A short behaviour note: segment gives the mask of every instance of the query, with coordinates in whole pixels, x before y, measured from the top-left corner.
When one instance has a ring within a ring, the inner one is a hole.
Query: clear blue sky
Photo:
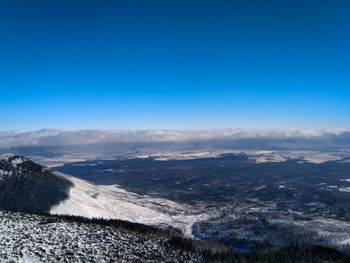
[[[0,4],[0,130],[54,128],[76,129],[95,128],[123,128],[140,129],[157,128],[180,129],[224,128],[319,128],[350,127],[350,2],[346,0],[244,0],[240,1],[172,0],[113,1],[43,0],[2,0]]]

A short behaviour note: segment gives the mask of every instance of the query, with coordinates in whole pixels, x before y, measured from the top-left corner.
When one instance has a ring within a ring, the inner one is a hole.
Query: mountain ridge
[[[49,169],[33,162],[26,158],[20,156],[9,154],[0,155],[0,209],[6,209],[33,212],[49,212],[52,206],[69,197],[69,190],[73,185],[71,182],[62,176],[56,175]]]

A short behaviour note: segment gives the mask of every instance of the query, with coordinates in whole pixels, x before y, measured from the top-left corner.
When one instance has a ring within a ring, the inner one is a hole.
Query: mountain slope
[[[9,154],[0,155],[0,209],[5,209],[26,211],[35,212],[49,212],[52,206],[56,205],[61,201],[68,198],[70,188],[74,185],[71,181],[64,177],[54,173],[50,170],[35,163],[26,158]]]
[[[93,218],[118,219],[145,224],[161,226],[170,226],[179,229],[187,235],[191,235],[191,228],[194,223],[209,217],[201,214],[196,211],[191,207],[174,202],[166,199],[158,198],[132,193],[125,190],[116,185],[111,186],[95,185],[80,179],[51,170],[22,157],[8,154],[0,155],[0,209],[5,209],[34,212],[38,212],[62,215],[72,215]]]
[[[125,229],[90,223],[86,224],[58,217],[49,217],[41,215],[32,215],[15,212],[0,211],[0,263],[40,263],[75,262],[97,262],[101,263],[120,262],[205,262],[199,254],[190,252],[184,253],[177,248],[172,246],[167,238],[150,233],[142,233]]]
[[[145,195],[139,195],[135,193],[129,192],[121,188],[117,185],[108,186],[91,184],[83,180],[55,172],[55,174],[62,176],[72,182],[74,186],[70,189],[68,198],[62,201],[57,205],[53,206],[50,212],[52,214],[81,216],[91,218],[118,219],[151,225],[175,227],[190,236],[193,223],[208,217],[197,212],[188,206],[165,199],[159,198],[155,198]]]

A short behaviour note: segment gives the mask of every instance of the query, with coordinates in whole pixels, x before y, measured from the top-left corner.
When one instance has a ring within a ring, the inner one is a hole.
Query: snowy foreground
[[[43,216],[0,211],[0,263],[7,263],[13,262],[24,263],[75,262],[97,262],[101,263],[108,262],[202,262],[198,255],[190,254],[179,251],[168,245],[166,238],[154,236],[150,234],[141,234],[121,229],[114,229],[110,227],[91,224],[86,224],[68,221],[58,218],[50,218]]]

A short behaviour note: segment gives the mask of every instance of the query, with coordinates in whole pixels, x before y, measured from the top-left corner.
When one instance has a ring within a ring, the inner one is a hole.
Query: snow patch
[[[350,192],[350,187],[343,187],[339,188],[339,191],[342,192]]]
[[[42,261],[41,261],[35,257],[34,256],[30,256],[26,254],[25,254],[21,260],[19,261],[22,263],[42,263]]]
[[[343,240],[339,242],[340,244],[345,245],[350,245],[350,238]]]
[[[341,179],[340,181],[350,182],[350,179]]]
[[[0,156],[0,160],[8,161],[8,160],[16,155],[13,154],[8,153],[4,154],[1,154]]]
[[[19,157],[14,159],[11,161],[11,162],[14,167],[17,167],[18,164],[21,164],[26,161],[24,158]]]

